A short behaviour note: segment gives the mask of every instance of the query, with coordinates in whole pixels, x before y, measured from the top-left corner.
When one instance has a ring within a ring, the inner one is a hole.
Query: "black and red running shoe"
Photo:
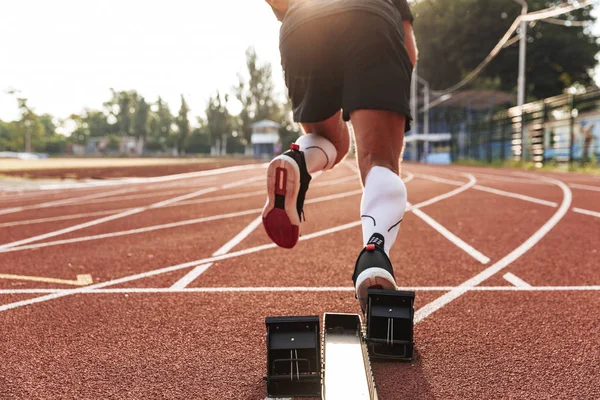
[[[263,211],[263,224],[266,232],[270,239],[279,246],[285,248],[292,248],[297,244],[299,237],[299,227],[303,213],[305,197],[311,178],[306,166],[304,155],[297,144],[292,144],[289,150],[272,160],[267,170],[267,201]]]

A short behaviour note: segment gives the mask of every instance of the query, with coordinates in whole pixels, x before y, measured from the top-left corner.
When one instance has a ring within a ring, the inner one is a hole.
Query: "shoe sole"
[[[397,290],[397,286],[394,278],[387,270],[377,267],[373,267],[365,270],[359,275],[356,281],[356,295],[360,303],[362,309],[365,314],[367,309],[368,293],[368,289]]]
[[[297,199],[299,191],[300,181],[300,173],[299,168],[295,161],[289,157],[283,155],[274,159],[269,165],[267,172],[267,202],[263,210],[263,225],[267,234],[271,240],[279,246],[285,248],[292,248],[297,244],[299,237],[299,231],[300,219],[297,209]],[[277,196],[281,196],[279,201],[277,201]]]

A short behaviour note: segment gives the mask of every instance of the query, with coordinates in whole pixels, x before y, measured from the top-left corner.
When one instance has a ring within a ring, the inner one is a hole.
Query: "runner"
[[[304,133],[291,148],[270,163],[267,174],[267,200],[263,213],[263,225],[270,238],[280,247],[293,248],[298,241],[304,201],[313,173],[332,169],[343,160],[349,150],[350,136],[347,121],[351,121],[356,143],[358,164],[364,188],[361,207],[364,247],[357,258],[353,279],[357,296],[364,312],[368,288],[397,289],[389,254],[398,234],[407,202],[407,190],[399,175],[404,136],[411,118],[409,105],[411,74],[418,55],[412,28],[413,17],[406,0],[278,0],[267,0],[282,25],[280,35],[280,50],[286,83],[293,106],[294,120],[300,124]]]

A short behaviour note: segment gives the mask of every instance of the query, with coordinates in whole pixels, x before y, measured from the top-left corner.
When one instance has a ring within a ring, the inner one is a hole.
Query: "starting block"
[[[404,360],[412,360],[414,344],[413,337],[414,300],[415,296],[414,292],[376,290],[372,289],[368,291],[366,338],[371,357],[374,358]]]
[[[268,397],[320,397],[325,400],[377,400],[377,394],[371,369],[370,359],[412,360],[413,354],[413,342],[414,292],[375,290],[369,290],[368,299],[367,320],[364,324],[359,314],[346,314],[324,313],[322,335],[319,334],[319,316],[301,317],[266,317],[267,339],[267,393]]]
[[[319,397],[321,393],[321,382],[322,372],[320,337],[318,316],[310,316],[306,317],[266,317],[267,334],[266,338],[267,348],[267,373],[266,378],[268,395],[272,397]]]

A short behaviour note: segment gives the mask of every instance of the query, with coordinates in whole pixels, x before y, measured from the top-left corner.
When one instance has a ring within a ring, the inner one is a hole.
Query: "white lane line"
[[[239,212],[216,215],[166,224],[155,225],[147,227],[128,230],[95,235],[60,240],[27,245],[4,249],[0,249],[0,253],[19,251],[60,245],[88,241],[103,239],[149,232],[160,230],[173,228],[190,225],[243,216],[255,214],[261,211],[261,209],[253,209]]]
[[[588,185],[576,184],[569,184],[570,187],[576,189],[586,190],[591,191],[595,191],[600,192],[600,187],[592,186]]]
[[[532,179],[528,179],[510,178],[503,176],[473,172],[476,175],[482,179],[484,179],[508,182],[516,183],[520,183],[536,185],[548,185],[548,183],[544,182],[537,181]]]
[[[181,270],[186,268],[195,267],[202,264],[206,264],[242,256],[276,248],[276,244],[267,244],[227,254],[184,263],[141,273],[100,283],[83,288],[49,294],[47,295],[21,301],[11,303],[0,306],[0,312],[20,307],[39,303],[92,290],[120,284],[149,277]],[[304,241],[337,232],[357,227],[362,225],[361,221],[357,221],[353,223],[343,225],[300,237],[299,241]]]
[[[78,214],[74,214],[62,216],[43,218],[26,220],[16,221],[12,222],[0,223],[0,228],[7,227],[23,225],[28,225],[40,223],[51,222],[73,219],[83,218],[104,215],[111,214],[124,211],[125,210],[129,210],[130,208],[126,209],[110,210],[104,211],[94,212]]]
[[[36,223],[51,222],[61,220],[75,219],[121,212],[133,209],[131,208],[122,208],[120,209],[113,209],[105,211],[77,214],[55,217],[19,221],[3,223],[0,223],[0,227],[7,227],[19,225],[27,225]],[[235,199],[246,198],[251,196],[264,195],[265,193],[263,189],[259,191],[229,195],[210,197],[194,200],[189,200],[163,206],[165,208],[199,204]]]
[[[137,293],[147,294],[206,293],[253,293],[260,292],[269,293],[292,292],[354,292],[354,287],[197,287],[180,289],[172,288],[112,288],[98,289],[79,292],[75,294],[120,294]],[[527,287],[505,286],[485,286],[469,287],[463,288],[469,292],[557,292],[600,291],[600,285],[595,286],[533,286]],[[71,289],[0,289],[0,295],[31,294],[51,294],[71,292]],[[456,289],[456,287],[450,286],[432,286],[430,287],[399,287],[398,290],[404,291],[427,292],[444,292]]]
[[[0,253],[12,252],[60,245],[88,241],[110,238],[167,229],[196,224],[224,219],[232,218],[254,214],[261,212],[263,208],[259,208],[238,212],[216,215],[194,219],[134,229],[80,237],[32,244],[2,249],[0,246]],[[309,200],[305,203],[312,204],[352,196],[362,193],[362,191],[352,191],[336,195],[326,196]]]
[[[215,252],[212,254],[215,256],[223,255],[228,253],[236,246],[240,243],[258,227],[262,222],[262,216],[259,216],[233,238]],[[182,289],[186,287],[201,275],[213,265],[212,263],[206,263],[198,266],[194,268],[171,286],[171,288],[178,289]]]
[[[189,272],[171,286],[171,289],[175,290],[179,290],[184,289],[192,282],[196,279],[202,274],[209,268],[214,264],[212,263],[206,263],[195,267]]]
[[[487,192],[498,195],[522,200],[538,204],[556,208],[558,205],[557,203],[519,194],[505,191],[487,187],[477,185],[473,188],[476,190]]]
[[[2,209],[0,209],[0,215],[2,215],[36,209],[45,208],[55,207],[65,205],[71,205],[78,202],[87,200],[96,199],[107,197],[119,194],[127,193],[136,190],[132,188],[126,188],[108,192],[98,193],[78,197],[74,197],[48,202],[32,205]]]
[[[460,285],[460,286],[447,293],[418,310],[415,314],[415,323],[419,322],[436,311],[442,308],[464,294],[468,291],[467,287],[477,286],[497,273],[501,271],[528,251],[547,235],[561,220],[565,216],[569,209],[572,201],[572,194],[568,186],[560,181],[544,177],[538,178],[551,183],[560,187],[563,192],[563,200],[561,205],[555,214],[536,232],[522,244],[506,256],[494,264]]]
[[[579,208],[573,208],[572,210],[575,212],[582,214],[583,214],[600,218],[600,212],[597,212]]]
[[[425,207],[438,202],[447,198],[455,196],[471,188],[476,184],[477,180],[473,175],[469,174],[464,174],[470,181],[466,183],[463,183],[461,187],[449,192],[435,197],[431,199],[417,204],[412,207],[414,208],[420,208]]]
[[[180,196],[167,200],[152,204],[148,206],[136,208],[113,215],[90,221],[59,230],[9,243],[0,245],[0,252],[4,250],[41,240],[61,235],[104,223],[110,221],[123,218],[132,215],[140,213],[150,209],[161,207],[208,193],[244,184],[250,180],[246,179],[231,184],[216,186],[210,188],[204,189]],[[252,178],[256,180],[261,178]]]
[[[552,207],[558,207],[557,203],[524,195],[518,193],[510,192],[493,188],[480,185],[474,185],[473,189],[486,192],[492,193],[498,195],[517,199],[534,203]],[[436,182],[457,186],[465,184],[459,181],[450,180],[429,175],[421,174],[415,174],[419,178],[424,179]]]
[[[517,287],[531,287],[531,285],[526,282],[512,273],[508,272],[503,277],[503,278],[514,286]]]
[[[452,243],[456,246],[461,249],[476,260],[482,264],[486,264],[490,262],[490,258],[489,258],[468,244],[451,232],[428,215],[422,211],[417,208],[413,208],[412,210],[414,214],[442,235]]]

